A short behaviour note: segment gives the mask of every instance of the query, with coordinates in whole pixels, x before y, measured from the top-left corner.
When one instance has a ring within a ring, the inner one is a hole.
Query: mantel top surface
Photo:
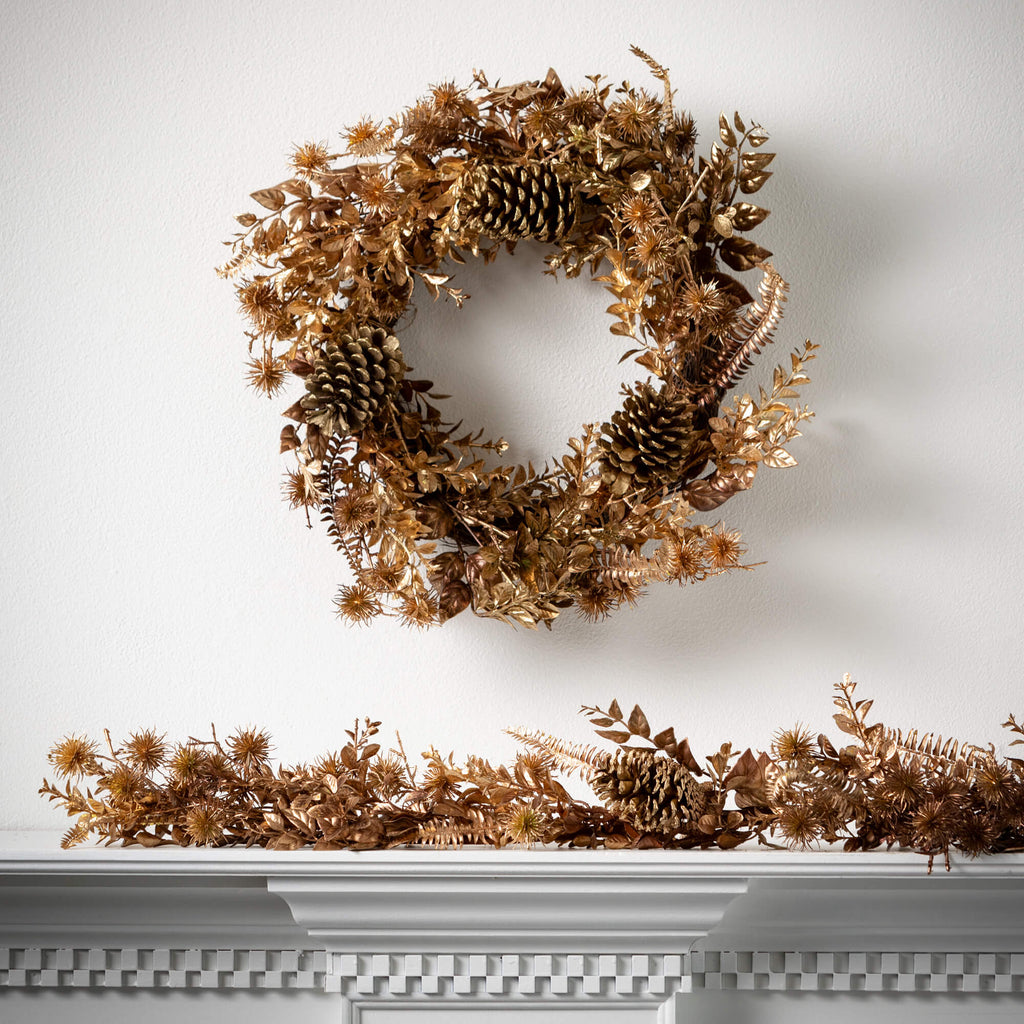
[[[268,851],[259,847],[187,848],[172,846],[153,848],[84,845],[67,851],[59,848],[60,832],[0,832],[0,876],[108,875],[213,877],[366,876],[395,875],[487,877],[515,876],[614,877],[774,878],[835,879],[925,877],[927,861],[920,855],[895,850],[850,854],[835,848],[801,852],[753,847],[728,851],[687,851],[655,850],[594,851],[551,848],[526,850],[473,847],[445,851],[411,848],[382,851]],[[932,877],[1024,880],[1024,853],[977,858],[954,857],[948,874],[937,859]]]

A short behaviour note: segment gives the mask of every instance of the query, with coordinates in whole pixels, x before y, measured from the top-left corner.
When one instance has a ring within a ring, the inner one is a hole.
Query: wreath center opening
[[[615,361],[624,349],[621,340],[609,334],[601,287],[585,277],[567,279],[544,274],[544,258],[552,247],[528,240],[518,243],[514,255],[502,251],[490,267],[480,259],[445,271],[453,272],[452,283],[470,297],[460,310],[454,302],[440,302],[421,308],[408,326],[398,323],[396,333],[415,376],[433,380],[436,390],[451,396],[444,400],[446,417],[485,428],[486,437],[502,440],[509,446],[501,457],[487,460],[540,466],[565,453],[565,441],[584,422],[606,420],[620,399],[621,372]]]

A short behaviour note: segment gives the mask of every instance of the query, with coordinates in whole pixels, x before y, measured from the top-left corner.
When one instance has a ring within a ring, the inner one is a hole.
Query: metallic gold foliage
[[[251,359],[247,365],[246,374],[250,386],[270,397],[275,397],[284,387],[287,381],[287,371],[281,360],[271,354],[265,354],[260,357]]]
[[[847,675],[837,687],[835,723],[855,741],[839,749],[823,734],[814,744],[800,728],[779,733],[774,746],[777,767],[770,798],[783,835],[797,846],[813,839],[844,842],[848,851],[900,846],[928,855],[930,871],[933,859],[942,856],[948,869],[950,851],[956,848],[970,855],[1024,850],[1024,759],[998,759],[993,749],[891,729],[867,719],[873,701],[856,699],[856,685]],[[1024,744],[1024,727],[1011,715],[1004,725],[1015,737],[1010,746]]]
[[[442,80],[393,118],[363,117],[341,132],[342,154],[331,154],[325,142],[306,142],[292,149],[288,179],[250,194],[259,212],[244,212],[219,275],[232,281],[249,326],[247,379],[253,388],[273,397],[291,380],[305,387],[288,408],[279,447],[297,461],[282,485],[285,500],[308,517],[315,508],[352,574],[335,599],[340,618],[356,625],[386,614],[416,628],[443,623],[464,611],[529,628],[550,624],[568,607],[592,622],[637,601],[650,581],[694,583],[741,566],[737,531],[692,521],[752,485],[759,465],[781,468],[795,464],[786,447],[810,413],[793,406],[815,346],[794,355],[790,373],[777,368],[771,389],[721,405],[777,330],[787,287],[763,248],[746,237],[769,213],[752,199],[772,174],[762,127],[723,115],[708,157],[696,157],[693,117],[677,108],[668,70],[643,51],[631,48],[659,85],[653,92],[591,75],[585,87],[566,89],[553,70],[541,80],[498,85],[478,71],[470,88]],[[467,301],[455,278],[459,266],[474,256],[488,262],[523,238],[548,243],[547,273],[575,277],[587,271],[609,294],[610,330],[638,369],[602,428],[585,423],[561,455],[540,468],[501,462],[507,443],[450,421],[432,382],[416,378],[402,356],[397,338],[425,298]],[[736,274],[760,272],[755,298]]]
[[[297,175],[301,178],[309,178],[328,169],[330,157],[326,142],[305,142],[294,147],[291,156],[290,161]]]
[[[753,839],[769,845],[773,837],[792,847],[840,841],[848,852],[897,845],[946,860],[954,848],[970,855],[1024,850],[1024,759],[997,757],[993,748],[903,733],[868,721],[871,700],[855,700],[855,684],[847,677],[837,688],[835,722],[855,742],[842,748],[800,726],[778,731],[771,752],[736,751],[728,741],[699,764],[686,739],[678,740],[672,727],[656,732],[638,705],[625,715],[618,703],[581,709],[599,735],[616,749],[568,742],[538,730],[508,729],[525,749],[507,766],[473,756],[461,763],[431,747],[414,766],[397,737],[396,747],[384,753],[376,739],[380,723],[366,719],[346,732],[343,746],[310,764],[272,767],[270,734],[253,727],[239,729],[224,742],[191,738],[170,747],[151,730],[134,733],[118,748],[106,734],[107,753],[86,737],[68,736],[55,744],[48,756],[61,777],[88,776],[90,789],[44,781],[40,792],[77,820],[61,840],[65,848],[94,837],[107,843],[203,845],[248,844],[277,849],[372,849],[414,844],[443,847],[471,844],[530,846],[539,843],[602,848],[733,848]],[[586,779],[602,804],[592,804],[571,795],[557,776]],[[1024,745],[1024,726],[1009,716],[1010,746]]]
[[[96,763],[97,746],[94,742],[77,735],[68,735],[51,749],[48,759],[60,776],[75,778],[87,773]]]

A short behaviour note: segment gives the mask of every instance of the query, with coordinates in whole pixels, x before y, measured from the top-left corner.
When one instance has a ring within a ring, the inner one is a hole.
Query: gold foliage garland
[[[1024,759],[997,757],[993,749],[894,730],[867,720],[872,701],[855,699],[856,684],[847,676],[837,687],[835,724],[853,740],[840,749],[824,734],[814,740],[802,726],[778,731],[771,752],[738,751],[727,741],[701,765],[671,727],[655,733],[638,705],[625,717],[618,704],[581,709],[601,737],[618,745],[615,752],[567,742],[538,731],[508,730],[524,747],[512,765],[496,765],[476,756],[459,765],[432,748],[413,766],[401,744],[386,753],[376,741],[379,722],[356,723],[343,747],[311,764],[272,768],[270,737],[260,729],[241,729],[225,741],[193,739],[172,745],[152,730],[136,732],[116,748],[107,734],[105,751],[87,737],[67,736],[52,747],[49,759],[65,786],[44,780],[41,792],[77,819],[61,845],[73,846],[90,837],[132,845],[257,845],[275,849],[371,849],[413,844],[440,846],[550,843],[589,848],[733,848],[753,839],[766,844],[772,835],[795,847],[842,841],[847,852],[897,846],[948,861],[952,848],[970,855],[1024,850]],[[595,805],[571,795],[557,776],[583,775],[602,803]],[[1004,725],[1014,737],[1010,745],[1024,745],[1024,726],[1011,715]],[[84,793],[76,782],[82,775],[92,780]]]
[[[305,394],[288,409],[280,446],[299,460],[285,480],[285,496],[294,507],[319,510],[334,543],[347,558],[355,578],[335,599],[340,617],[358,624],[385,613],[417,627],[442,622],[463,611],[535,628],[571,606],[593,621],[636,599],[648,580],[695,582],[742,566],[738,532],[691,522],[694,511],[712,511],[752,483],[758,468],[794,465],[786,446],[810,412],[792,405],[815,347],[809,343],[774,374],[771,388],[719,406],[776,330],[788,288],[763,247],[743,237],[769,214],[748,200],[771,176],[764,129],[723,115],[708,158],[694,158],[695,128],[690,116],[675,109],[667,70],[634,47],[662,87],[662,96],[592,75],[586,88],[567,90],[552,70],[543,81],[494,86],[478,71],[469,91],[446,82],[386,123],[364,119],[345,131],[346,154],[331,154],[323,143],[305,143],[292,153],[293,178],[251,195],[269,213],[244,213],[222,276],[234,278],[242,311],[251,320],[249,383],[273,396],[292,374],[304,380]],[[611,293],[611,333],[629,340],[627,352],[648,376],[623,388],[623,404],[602,427],[586,423],[564,456],[541,468],[492,463],[508,446],[444,421],[431,382],[413,378],[397,336],[418,292],[463,303],[450,271],[471,256],[488,261],[523,238],[551,244],[546,273],[576,277],[585,269]],[[734,272],[761,270],[756,297],[722,266]]]

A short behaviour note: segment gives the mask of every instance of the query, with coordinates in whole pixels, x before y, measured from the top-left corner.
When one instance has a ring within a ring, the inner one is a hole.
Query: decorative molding
[[[78,988],[271,989],[325,989],[329,955],[323,950],[309,950],[73,948],[0,948],[0,987],[23,988],[73,987]]]
[[[685,957],[679,954],[403,954],[375,954],[333,953],[326,988],[353,997],[510,999],[633,1000],[661,1002],[686,987]]]
[[[817,991],[919,993],[1024,993],[1024,953],[803,952],[696,952],[690,955],[692,989],[718,990]]]
[[[372,954],[330,953],[320,950],[41,948],[0,948],[0,988],[42,988],[313,989],[339,993],[349,999],[530,1000],[662,1002],[687,986],[684,955],[676,954]]]
[[[786,952],[697,951],[686,957],[679,954],[375,954],[329,953],[323,950],[26,948],[0,948],[0,988],[93,988],[221,990],[316,990],[333,992],[364,1005],[375,1000],[429,1002],[487,1001],[521,1005],[523,1001],[572,1002],[591,1004],[661,1004],[678,992],[709,991],[956,993],[1024,994],[1024,953]]]
[[[314,944],[335,951],[355,952],[368,947],[385,952],[450,952],[454,950],[487,953],[498,948],[509,952],[660,953],[666,949],[683,951],[720,921],[728,905],[746,890],[746,879],[694,877],[683,873],[601,872],[595,863],[561,871],[490,872],[482,878],[472,861],[463,866],[451,865],[447,871],[364,871],[327,876],[270,876],[267,881],[268,891],[282,898]]]

